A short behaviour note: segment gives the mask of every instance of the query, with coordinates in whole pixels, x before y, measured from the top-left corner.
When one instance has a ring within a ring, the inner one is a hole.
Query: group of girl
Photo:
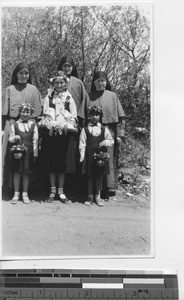
[[[42,101],[39,91],[31,82],[30,68],[27,63],[20,63],[13,72],[11,85],[4,92],[2,102],[2,117],[3,143],[2,147],[3,185],[9,185],[13,182],[14,193],[11,203],[16,205],[20,198],[20,189],[22,189],[22,201],[26,204],[30,203],[28,192],[30,177],[34,165],[38,157],[48,174],[50,185],[50,193],[46,202],[52,202],[57,199],[66,204],[68,200],[64,188],[66,174],[76,174],[76,178],[83,174],[87,181],[87,197],[84,205],[90,205],[94,202],[99,206],[103,206],[104,202],[102,198],[108,200],[109,195],[114,195],[117,187],[116,165],[118,145],[124,135],[124,113],[117,95],[111,89],[106,73],[99,71],[94,73],[91,90],[88,95],[82,82],[78,77],[76,67],[72,57],[64,56],[61,60],[57,71],[50,80],[50,86],[46,97]],[[56,125],[53,133],[48,127],[40,126],[45,122]],[[100,158],[103,161],[101,167],[98,163]],[[38,144],[41,135],[41,145]]]

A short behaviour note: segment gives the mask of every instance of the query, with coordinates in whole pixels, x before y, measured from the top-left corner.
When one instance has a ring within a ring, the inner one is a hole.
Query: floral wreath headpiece
[[[24,112],[25,113],[26,112],[31,114],[31,116],[34,112],[34,108],[32,104],[30,103],[23,103],[19,108],[19,113]]]
[[[98,114],[102,117],[103,114],[102,109],[100,106],[94,105],[96,106],[89,107],[88,110],[88,115],[97,114]]]
[[[58,70],[60,71],[58,71],[54,74],[52,78],[50,78],[50,82],[53,84],[55,79],[58,78],[63,78],[67,84],[68,80],[67,76],[63,73],[65,72]]]

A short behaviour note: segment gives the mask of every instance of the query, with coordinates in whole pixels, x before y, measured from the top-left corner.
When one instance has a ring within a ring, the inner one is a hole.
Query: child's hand
[[[119,145],[123,143],[121,142],[125,142],[125,137],[123,136],[121,137],[117,137],[116,140],[118,145],[119,143]]]
[[[18,135],[15,135],[14,138],[15,141],[20,141],[21,139],[22,138]]]
[[[101,143],[100,141],[99,147],[106,147],[107,145],[106,141],[104,139]]]
[[[84,161],[84,157],[80,157],[80,162],[83,162]]]
[[[119,137],[117,137],[116,140],[119,145],[121,142],[121,138]]]

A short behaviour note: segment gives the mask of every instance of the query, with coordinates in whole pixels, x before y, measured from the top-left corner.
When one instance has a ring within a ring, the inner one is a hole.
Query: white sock
[[[58,193],[59,195],[64,193],[63,188],[59,187],[61,188],[58,188]]]
[[[51,187],[51,193],[56,193],[56,187]]]
[[[15,190],[14,195],[15,197],[19,197],[20,196],[20,192],[16,191]]]
[[[24,196],[28,196],[28,193],[27,192],[23,192],[22,194],[23,198]]]

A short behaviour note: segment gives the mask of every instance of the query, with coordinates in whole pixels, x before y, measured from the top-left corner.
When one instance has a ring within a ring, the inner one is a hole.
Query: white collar
[[[91,121],[90,123],[89,121],[88,126],[96,126],[100,128],[101,128],[101,123],[99,122],[96,124],[94,125]]]
[[[30,119],[27,120],[27,122],[24,122],[20,117],[17,121],[17,123],[30,123],[34,122]]]

